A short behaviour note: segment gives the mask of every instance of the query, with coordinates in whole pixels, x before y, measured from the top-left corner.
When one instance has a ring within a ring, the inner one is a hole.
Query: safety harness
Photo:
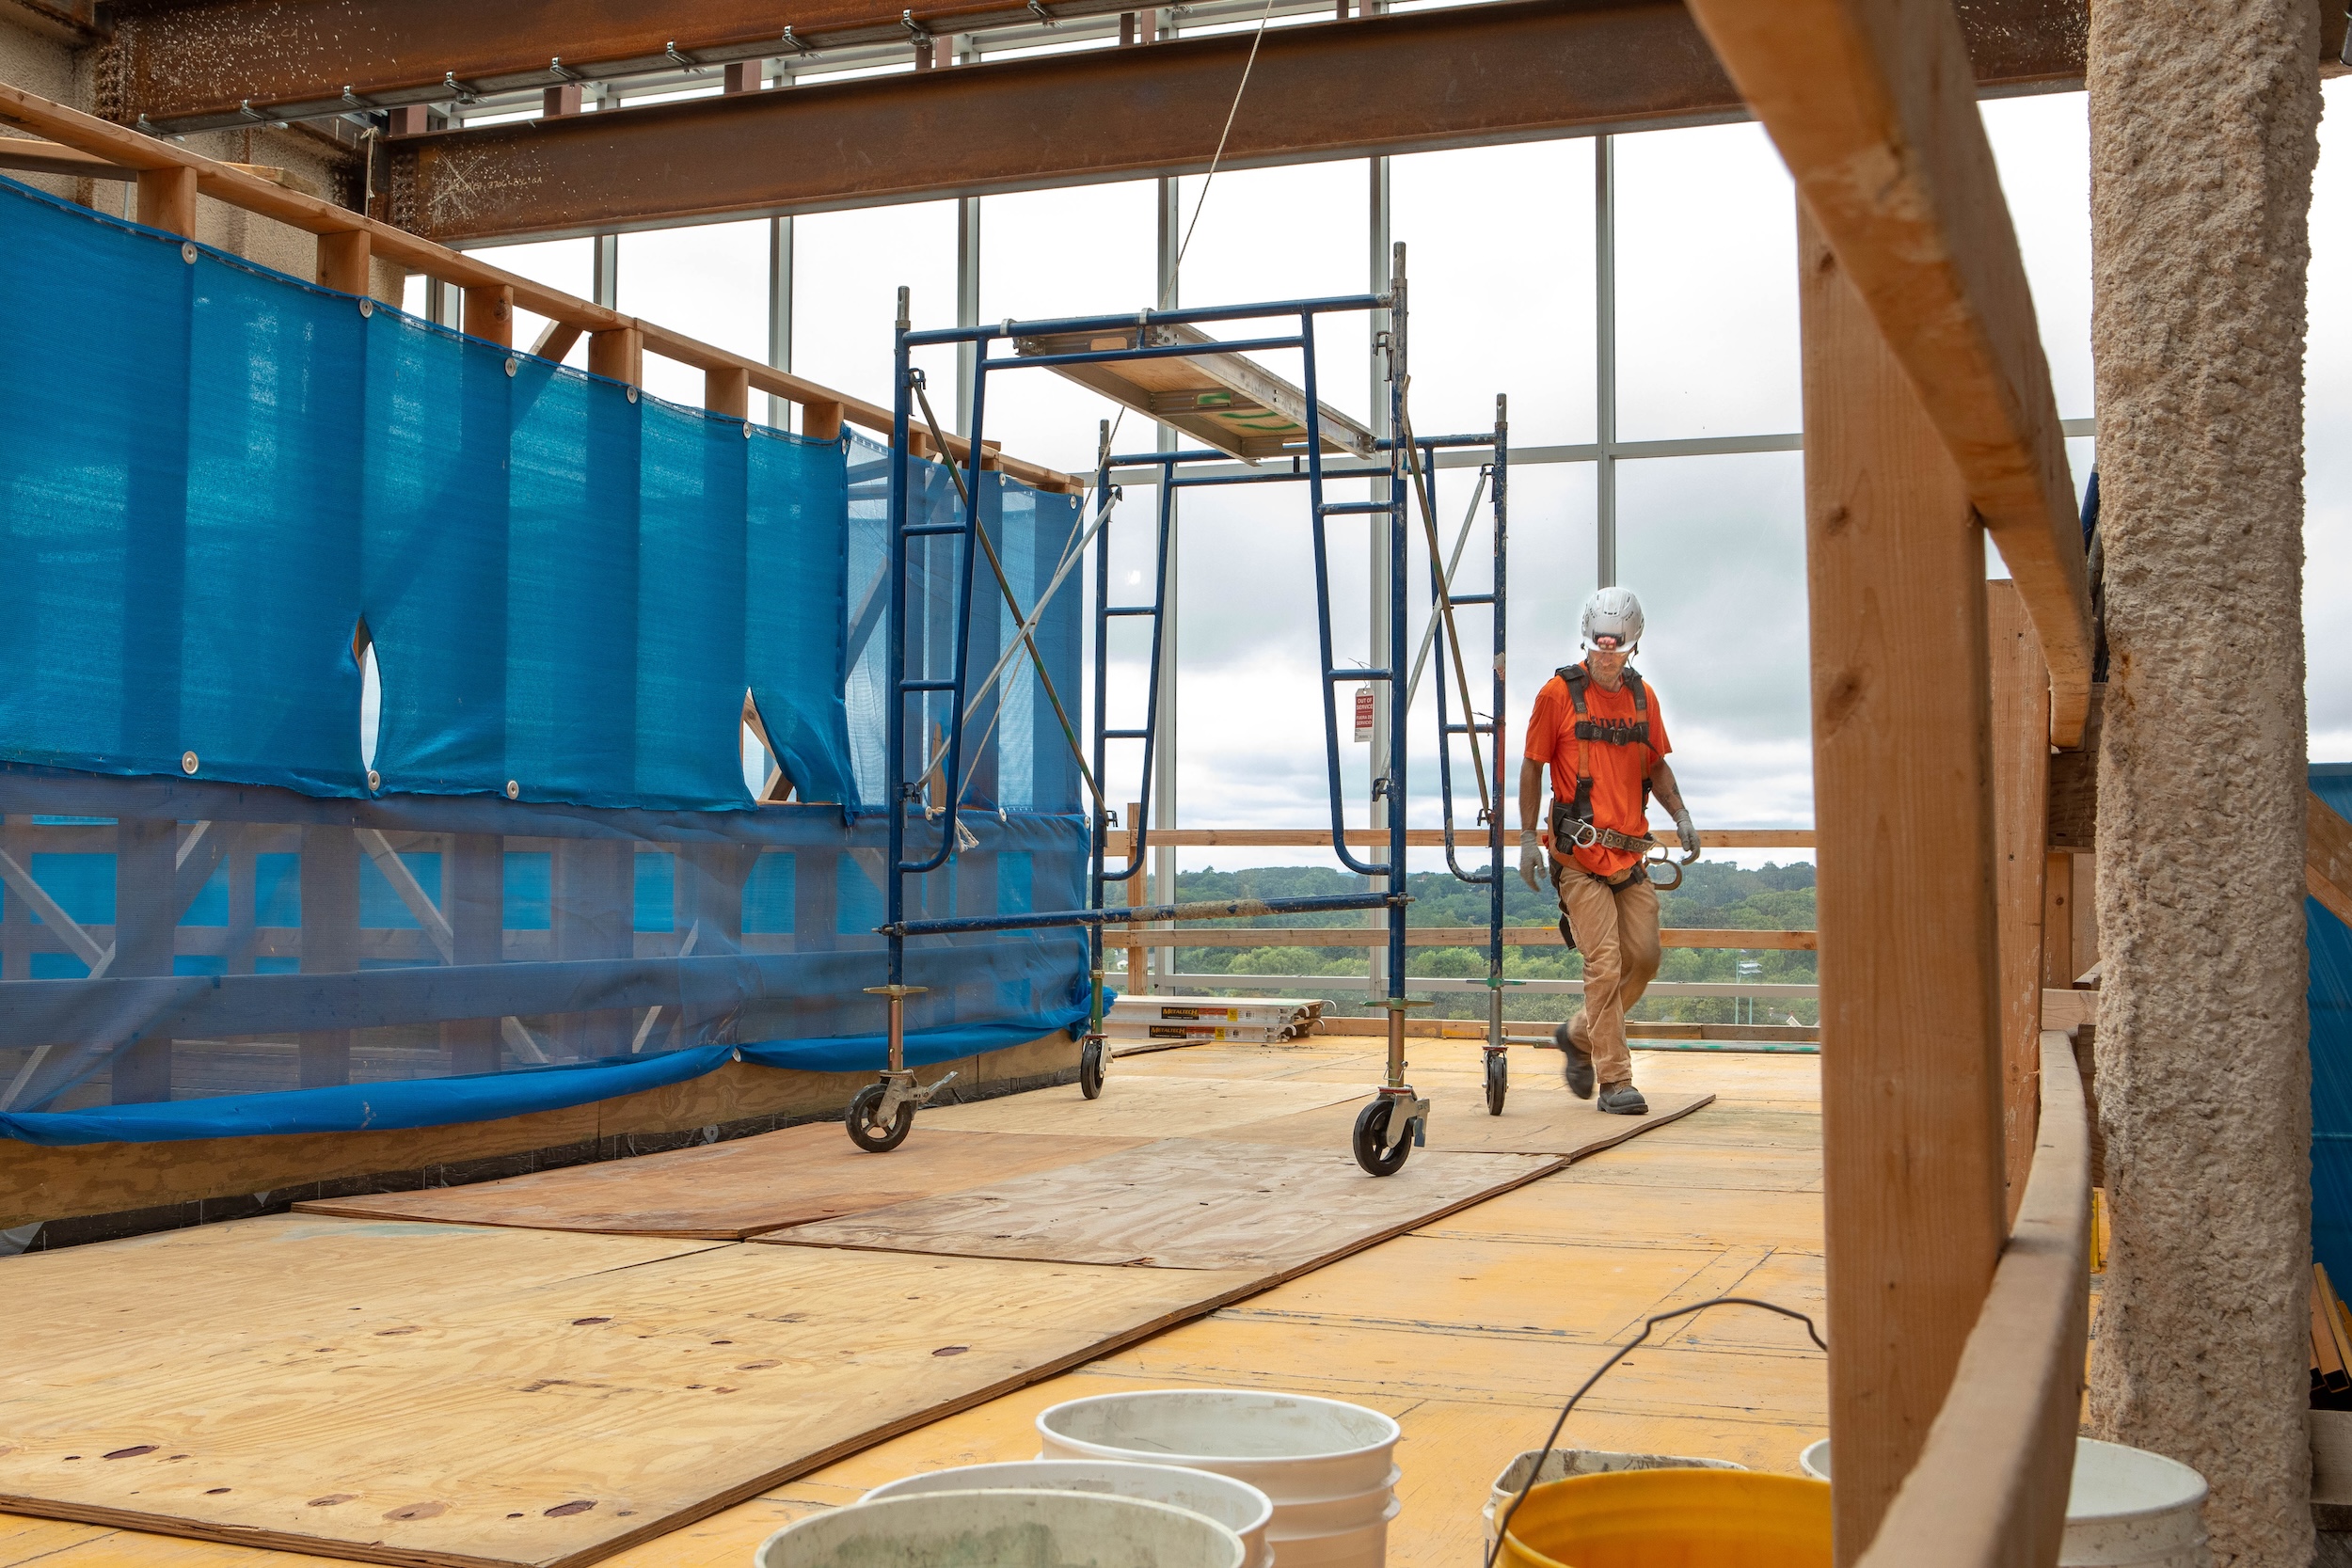
[[[1555,671],[1566,688],[1575,714],[1573,733],[1578,742],[1576,787],[1572,801],[1552,800],[1550,811],[1551,834],[1554,845],[1601,847],[1645,855],[1660,847],[1650,835],[1627,835],[1594,823],[1592,802],[1593,783],[1589,747],[1595,743],[1619,747],[1651,745],[1646,689],[1637,671],[1628,663],[1621,677],[1633,695],[1636,716],[1632,721],[1595,720],[1588,713],[1584,695],[1591,677],[1586,667],[1581,663]],[[1643,778],[1643,801],[1645,815],[1651,786],[1645,769]]]

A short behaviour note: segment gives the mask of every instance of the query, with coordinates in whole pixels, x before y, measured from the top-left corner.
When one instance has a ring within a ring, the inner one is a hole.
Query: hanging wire
[[[1802,1323],[1813,1343],[1826,1354],[1827,1346],[1810,1317],[1796,1310],[1755,1298],[1724,1295],[1649,1317],[1640,1335],[1610,1355],[1569,1398],[1542,1446],[1537,1450],[1528,1477],[1505,1511],[1497,1516],[1493,1542],[1486,1556],[1486,1568],[1493,1568],[1510,1523],[1537,1482],[1546,1457],[1553,1450],[1567,1418],[1581,1398],[1611,1370],[1644,1342],[1658,1324],[1692,1315],[1718,1306],[1742,1306],[1765,1310]]]
[[[1270,19],[1273,0],[1266,0],[1253,35],[1249,53],[1191,217],[1186,226],[1160,308],[1169,309],[1177,293],[1182,266],[1218,168],[1250,78],[1263,39]]]

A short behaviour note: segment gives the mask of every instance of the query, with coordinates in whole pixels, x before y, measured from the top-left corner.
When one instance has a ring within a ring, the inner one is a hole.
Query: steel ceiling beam
[[[1087,51],[428,135],[391,144],[388,219],[444,244],[602,231],[1193,173],[1207,166],[1251,46],[1242,31],[1133,48]],[[1745,119],[1746,109],[1677,0],[1508,0],[1503,2],[1272,29],[1265,35],[1220,166],[1261,166]],[[2088,13],[2079,0],[1980,0],[1963,9],[1982,92],[2052,90],[2080,84]]]
[[[1135,9],[1138,0],[1041,0],[1041,11],[1020,0],[919,0],[913,8],[882,0],[497,0],[488,6],[452,0],[118,0],[94,76],[103,117],[172,133],[331,115],[355,108],[396,106],[554,87],[580,79],[607,80],[886,41],[912,41],[910,28],[943,35]],[[15,0],[70,9],[95,0]]]

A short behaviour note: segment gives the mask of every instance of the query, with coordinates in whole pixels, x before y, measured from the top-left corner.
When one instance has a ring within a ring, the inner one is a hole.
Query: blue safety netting
[[[2312,1228],[2314,1254],[2340,1291],[2352,1284],[2352,931],[2314,898],[2305,897],[2310,974],[2309,993],[2312,1120]],[[2340,815],[2352,818],[2352,763],[2312,766],[2309,778],[2311,790]]]
[[[657,399],[0,182],[0,361],[19,368],[0,441],[0,1134],[53,1143],[431,1125],[587,1101],[707,1070],[729,1058],[837,1071],[881,1063],[884,844],[882,551],[887,453],[860,440],[813,441]],[[1073,765],[1025,656],[981,686],[1015,627],[983,560],[972,595],[970,746],[959,782],[969,838],[940,870],[908,883],[914,915],[1001,913],[1082,903],[1085,836]],[[922,939],[909,945],[911,1058],[938,1061],[1068,1028],[1084,1016],[1085,940],[1067,931]],[[982,516],[1025,610],[1034,606],[1075,535],[1077,501],[984,473]],[[960,546],[922,539],[907,583],[907,673],[950,674]],[[1039,650],[1062,692],[1078,689],[1078,595],[1066,591],[1038,624]],[[945,521],[956,503],[944,468],[911,463],[919,508]],[[941,825],[915,810],[909,847],[927,856]],[[745,760],[747,701],[774,752]],[[946,719],[945,697],[926,696],[921,735]]]

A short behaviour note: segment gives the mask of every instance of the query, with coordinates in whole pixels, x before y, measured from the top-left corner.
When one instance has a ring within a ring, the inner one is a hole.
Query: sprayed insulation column
[[[2098,911],[2104,987],[2096,1056],[2113,1240],[2091,1370],[2092,1432],[2194,1465],[2212,1483],[2207,1517],[2217,1564],[2302,1568],[2312,1560],[2306,1429],[2310,1142],[2303,896],[2304,663],[2300,594],[2307,214],[2316,151],[2318,9],[2307,0],[2110,0],[2091,8],[2089,79],[2093,175],[2094,341],[2109,674],[2100,761]]]

